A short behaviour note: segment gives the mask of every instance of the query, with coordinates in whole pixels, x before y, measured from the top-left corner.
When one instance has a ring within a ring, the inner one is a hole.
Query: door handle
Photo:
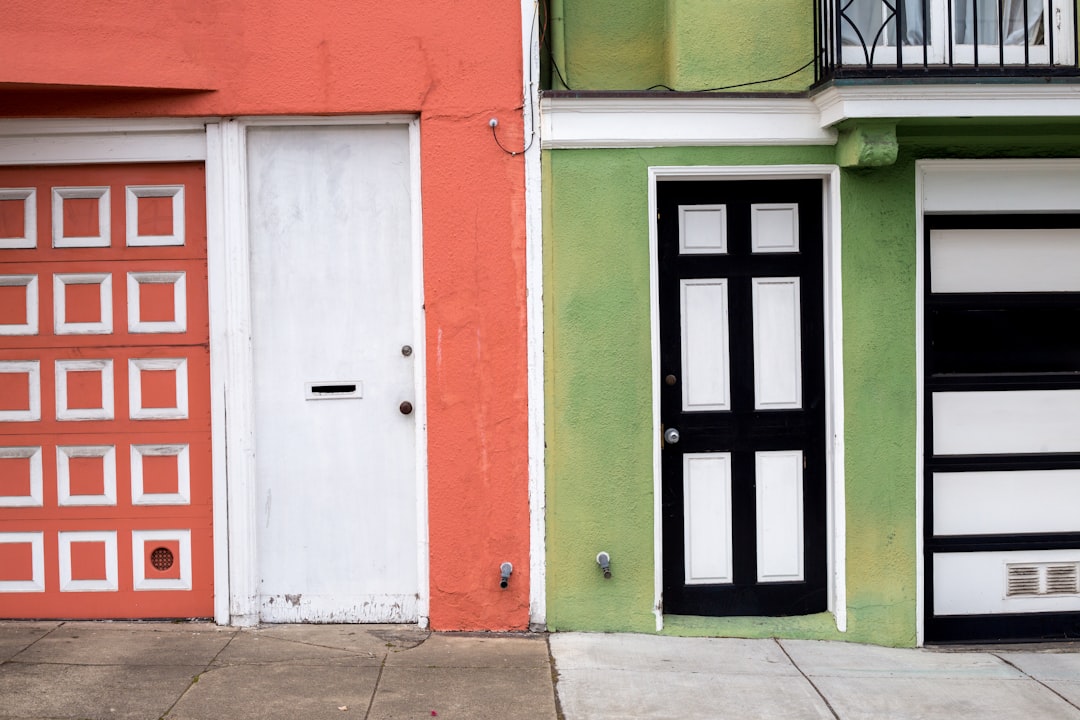
[[[408,401],[403,401],[399,406],[399,410],[402,414],[407,415],[411,414],[413,410],[413,405]]]
[[[675,428],[669,428],[664,431],[664,440],[666,444],[678,444],[680,437],[680,432]]]

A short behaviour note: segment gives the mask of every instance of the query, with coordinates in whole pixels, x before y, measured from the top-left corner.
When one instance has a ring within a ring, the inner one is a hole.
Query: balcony
[[[816,83],[845,79],[931,79],[1042,78],[1080,75],[1077,63],[1078,28],[1076,7],[1068,0],[815,0]]]

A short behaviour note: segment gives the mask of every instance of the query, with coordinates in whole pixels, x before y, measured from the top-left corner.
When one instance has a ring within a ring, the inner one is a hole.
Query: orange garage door
[[[0,168],[0,618],[134,618],[210,616],[213,610],[212,528],[206,237],[204,169],[196,164]]]

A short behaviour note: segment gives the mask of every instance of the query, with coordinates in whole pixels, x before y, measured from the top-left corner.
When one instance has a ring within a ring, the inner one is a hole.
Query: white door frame
[[[230,442],[226,471],[228,482],[230,581],[230,622],[236,625],[251,625],[259,622],[258,563],[255,526],[257,497],[255,435],[250,254],[251,246],[248,235],[246,131],[252,127],[282,127],[404,124],[409,126],[410,140],[413,274],[412,279],[416,361],[415,365],[417,572],[419,626],[427,627],[429,614],[427,494],[426,327],[424,312],[419,119],[408,115],[379,116],[323,117],[262,117],[227,119],[213,129],[208,128],[208,145],[221,155],[220,175],[215,175],[215,195],[222,198],[221,214],[207,222],[221,233],[222,242],[211,244],[217,251],[210,254],[211,322],[211,348],[216,343],[225,355],[221,390],[229,410],[222,427]],[[215,329],[214,317],[223,319]]]
[[[976,159],[972,160],[922,160],[916,162],[916,234],[915,297],[916,319],[915,345],[916,359],[916,437],[915,472],[917,593],[916,602],[917,646],[924,645],[925,621],[924,507],[925,397],[925,356],[924,349],[925,327],[924,288],[925,279],[924,222],[926,215],[941,214],[1046,213],[1080,212],[1080,159]]]
[[[426,327],[424,312],[419,118],[411,115],[364,116],[342,117],[170,118],[134,119],[32,119],[0,120],[0,165],[36,165],[197,161],[205,163],[209,291],[214,560],[214,619],[218,624],[251,625],[258,622],[258,578],[255,539],[255,440],[250,260],[247,208],[246,129],[253,126],[407,124],[410,132],[414,320],[417,331],[415,387],[419,626],[427,627],[429,614],[427,484]]]
[[[829,569],[828,608],[834,615],[838,631],[846,632],[846,563],[844,473],[844,444],[841,268],[840,177],[838,165],[778,165],[774,166],[657,166],[648,168],[648,212],[650,271],[650,310],[651,314],[654,517],[654,610],[657,632],[663,629],[662,593],[663,584],[662,507],[660,381],[659,278],[657,212],[657,181],[819,179],[823,181],[823,243],[826,422],[827,561]]]

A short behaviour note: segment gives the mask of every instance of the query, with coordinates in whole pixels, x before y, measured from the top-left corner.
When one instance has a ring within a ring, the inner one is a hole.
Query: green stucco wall
[[[627,0],[617,3],[552,0],[550,47],[566,85],[553,76],[554,89],[593,90],[643,90],[662,85],[684,92],[765,80],[788,74],[810,61],[813,56],[813,4],[802,0]],[[806,89],[813,81],[813,70],[809,67],[793,76],[772,82],[745,86],[746,91],[797,91]]]
[[[653,492],[647,169],[650,165],[744,165],[832,163],[835,149],[822,148],[706,148],[556,151],[545,154],[545,368],[547,388],[547,497],[548,625],[552,628],[655,632]],[[915,643],[915,537],[914,170],[909,161],[871,173],[844,173],[841,180],[845,245],[843,258],[845,336],[859,339],[845,345],[846,476],[849,633],[838,634],[831,613],[799,618],[709,618],[665,617],[665,633],[840,638],[906,646]],[[613,579],[603,580],[593,559],[600,549],[612,553]]]
[[[547,617],[549,629],[654,632],[654,549],[649,268],[648,167],[663,165],[749,165],[835,163],[835,147],[689,148],[562,150],[544,152],[544,275],[547,489]],[[838,633],[832,613],[790,618],[712,618],[664,616],[665,634],[827,638],[901,646],[915,645],[917,617],[916,498],[916,160],[923,158],[1062,157],[1079,155],[1076,120],[993,123],[941,119],[898,126],[899,157],[893,166],[841,171],[841,253],[847,632]],[[613,577],[605,581],[593,559],[599,550],[611,552]]]

